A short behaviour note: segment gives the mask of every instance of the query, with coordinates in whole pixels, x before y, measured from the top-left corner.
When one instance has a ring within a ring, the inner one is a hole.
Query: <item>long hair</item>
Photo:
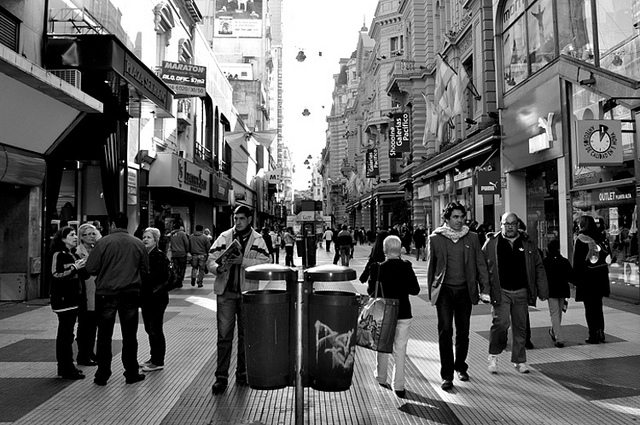
[[[65,226],[58,230],[54,236],[51,245],[51,252],[56,252],[63,251],[67,249],[66,245],[63,240],[68,236],[71,231],[75,231],[74,227],[69,226]]]
[[[588,236],[592,238],[597,242],[602,241],[603,237],[602,233],[598,230],[597,226],[593,217],[588,215],[582,215],[579,220],[579,233]]]
[[[389,236],[389,232],[385,230],[381,230],[376,236],[375,242],[370,254],[370,259],[371,259],[377,262],[381,262],[385,260],[383,241]]]

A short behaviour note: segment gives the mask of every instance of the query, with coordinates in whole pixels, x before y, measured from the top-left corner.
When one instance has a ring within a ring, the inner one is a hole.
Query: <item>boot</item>
[[[191,286],[195,286],[196,282],[196,278],[192,277],[191,280]]]
[[[597,332],[597,336],[600,343],[605,343],[605,334],[603,330],[601,329],[600,328]]]

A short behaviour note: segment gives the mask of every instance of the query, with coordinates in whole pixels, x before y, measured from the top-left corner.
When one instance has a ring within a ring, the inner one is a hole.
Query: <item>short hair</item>
[[[343,224],[341,227],[342,230],[347,230],[347,225]]]
[[[401,253],[402,245],[401,241],[399,237],[394,235],[390,235],[385,238],[383,242],[383,248],[385,255],[390,255],[388,254],[399,256]]]
[[[195,226],[195,230],[197,231],[201,231],[203,230],[203,226],[199,224]]]
[[[125,229],[127,229],[128,225],[128,218],[125,213],[121,212],[119,212],[109,218],[110,223],[114,224],[116,228]]]
[[[253,211],[247,206],[243,205],[240,205],[234,210],[234,214],[243,214],[247,217],[252,217],[253,215]]]
[[[158,229],[154,227],[148,227],[144,230],[143,234],[144,236],[144,233],[150,233],[157,244],[159,242],[161,234],[159,229]]]
[[[457,210],[461,211],[463,215],[466,215],[466,208],[461,204],[457,202],[449,202],[445,207],[443,211],[443,217],[445,220],[449,220],[453,211]]]
[[[560,241],[557,239],[553,239],[550,241],[549,242],[547,247],[549,252],[559,252],[560,250]]]

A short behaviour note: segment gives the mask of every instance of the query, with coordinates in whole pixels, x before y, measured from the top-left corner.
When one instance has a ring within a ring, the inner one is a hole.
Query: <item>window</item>
[[[575,58],[589,62],[594,63],[593,46],[593,19],[591,11],[591,0],[570,0],[568,1],[557,2],[558,26],[558,37],[560,54],[571,56]]]
[[[551,0],[541,0],[527,11],[529,51],[529,57],[531,65],[531,72],[535,73],[555,57],[555,41],[553,19],[553,6]]]
[[[596,5],[600,67],[604,68],[634,79],[640,79],[640,67],[639,63],[640,39],[637,35],[636,24],[640,25],[640,23],[634,21],[638,18],[640,10],[638,0],[609,0],[607,1],[597,1]]]
[[[18,20],[7,12],[4,9],[0,8],[0,44],[4,45],[15,52],[18,52],[19,26],[19,20]]]
[[[525,80],[528,74],[528,70],[526,48],[526,37],[524,19],[519,19],[503,35],[503,57],[504,79],[506,86],[505,91]]]
[[[390,40],[390,52],[392,56],[399,56],[403,54],[403,48],[404,50],[403,41],[403,37],[402,35],[400,36],[392,37]]]

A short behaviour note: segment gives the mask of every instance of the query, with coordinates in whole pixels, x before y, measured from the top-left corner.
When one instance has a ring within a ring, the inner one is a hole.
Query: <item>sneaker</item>
[[[150,363],[142,367],[142,371],[145,372],[149,372],[158,371],[164,369],[164,365],[156,365],[152,363]]]
[[[201,288],[203,287],[203,284],[202,283],[198,283],[198,287]]]
[[[226,390],[227,386],[227,382],[219,379],[215,381],[215,382],[212,386],[212,393],[216,395],[221,394]]]
[[[497,362],[498,359],[498,355],[489,355],[488,359],[489,363],[488,368],[489,372],[496,374],[498,373]]]
[[[444,379],[441,385],[441,388],[446,391],[453,389],[453,385],[452,380]]]
[[[144,362],[139,364],[139,367],[143,368],[152,364],[153,364],[152,360],[150,359]]]
[[[470,380],[470,378],[467,372],[465,371],[457,371],[457,376],[460,381],[465,381],[465,382]]]
[[[530,371],[526,363],[514,363],[514,366],[517,371],[524,374],[529,373]]]

